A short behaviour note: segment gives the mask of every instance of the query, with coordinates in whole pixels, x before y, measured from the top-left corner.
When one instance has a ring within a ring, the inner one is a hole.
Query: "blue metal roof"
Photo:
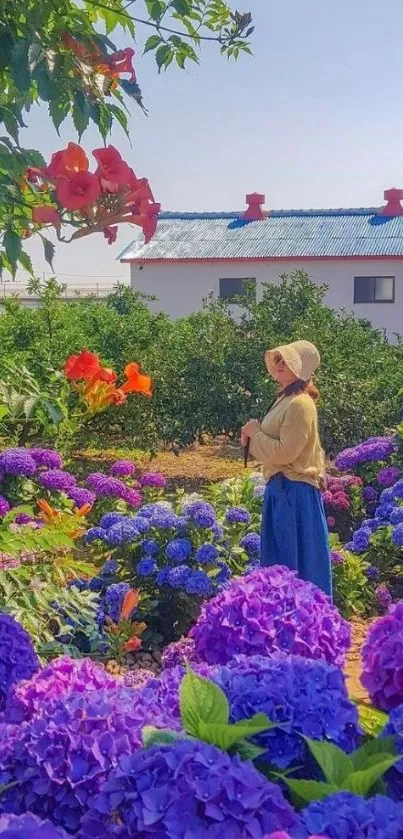
[[[141,232],[120,255],[119,259],[126,261],[206,259],[257,259],[372,257],[403,257],[403,216],[389,217],[381,215],[378,208],[361,209],[272,211],[263,221],[244,222],[241,213],[161,213],[156,234],[148,245],[144,245]]]

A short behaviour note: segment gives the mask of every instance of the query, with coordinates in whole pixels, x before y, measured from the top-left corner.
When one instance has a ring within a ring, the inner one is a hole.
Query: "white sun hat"
[[[297,378],[305,382],[308,382],[320,365],[320,355],[316,347],[310,341],[301,340],[290,344],[278,347],[265,353],[265,362],[269,373],[273,376],[274,366],[274,359],[276,355],[280,355],[288,368]]]

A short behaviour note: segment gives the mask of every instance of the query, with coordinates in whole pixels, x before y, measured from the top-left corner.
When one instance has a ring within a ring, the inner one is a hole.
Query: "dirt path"
[[[353,642],[352,647],[348,655],[347,662],[345,669],[348,687],[350,695],[353,699],[370,704],[370,701],[367,693],[360,683],[361,663],[360,651],[368,630],[370,621],[357,620],[352,624],[353,636]]]

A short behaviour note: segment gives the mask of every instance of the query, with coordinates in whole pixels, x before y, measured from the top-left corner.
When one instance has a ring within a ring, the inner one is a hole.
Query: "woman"
[[[324,479],[324,457],[319,438],[317,412],[315,402],[319,394],[312,382],[312,377],[320,363],[319,351],[308,341],[297,342],[266,352],[265,361],[269,374],[279,383],[280,391],[276,401],[260,425],[254,418],[250,420],[242,427],[241,440],[243,445],[249,444],[249,452],[262,464],[266,487],[263,504],[261,565],[284,565],[298,572],[300,577],[315,584],[331,597],[331,569],[328,531],[320,489]]]

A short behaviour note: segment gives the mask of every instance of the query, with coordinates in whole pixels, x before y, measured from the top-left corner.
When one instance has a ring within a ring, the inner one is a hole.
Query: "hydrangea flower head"
[[[379,484],[383,487],[390,487],[394,485],[398,480],[401,475],[401,471],[398,467],[392,466],[388,466],[390,467],[385,467],[380,470],[377,475],[377,480]]]
[[[331,839],[399,839],[403,829],[403,803],[395,804],[388,797],[379,795],[368,800],[349,792],[339,792],[328,797],[321,801],[314,802],[304,809],[302,816],[303,823],[308,833],[312,832],[322,834]]]
[[[48,820],[43,821],[39,819],[31,813],[25,813],[18,816],[10,814],[0,815],[0,835],[5,839],[68,839],[68,834],[61,828],[54,825]]]
[[[115,547],[123,544],[127,544],[133,541],[137,538],[139,532],[134,521],[122,519],[111,527],[110,526],[106,537],[109,544]]]
[[[134,474],[136,467],[135,463],[129,460],[118,460],[112,464],[110,470],[110,474],[114,477],[128,477]]]
[[[374,437],[352,448],[347,449],[341,452],[337,457],[335,461],[336,468],[342,472],[351,471],[358,466],[366,463],[377,462],[381,462],[386,460],[396,451],[396,444],[393,438],[389,437]]]
[[[147,539],[142,542],[140,547],[144,553],[149,556],[156,556],[159,551],[159,545],[156,539]]]
[[[214,564],[219,556],[219,552],[216,546],[210,543],[204,543],[196,550],[195,557],[196,562],[202,565]]]
[[[9,511],[10,509],[10,505],[8,501],[5,497],[0,495],[0,517],[4,517]]]
[[[0,613],[0,712],[4,709],[8,694],[12,686],[25,679],[30,679],[39,668],[39,662],[33,647],[30,636],[14,618],[4,613]]]
[[[137,508],[141,506],[143,499],[141,492],[137,489],[129,487],[125,489],[121,496],[126,503],[131,507]]]
[[[42,466],[48,469],[62,469],[63,463],[61,455],[56,451],[52,449],[42,448],[32,448],[28,450],[30,455],[38,466]]]
[[[187,538],[177,538],[168,542],[165,552],[168,561],[174,564],[180,564],[186,561],[190,555],[192,550],[192,543]]]
[[[46,490],[55,491],[66,492],[75,486],[76,482],[76,478],[71,473],[56,469],[41,472],[38,477],[38,481]]]
[[[107,531],[100,527],[90,527],[87,531],[84,537],[84,541],[88,544],[92,543],[94,541],[105,541],[107,538]]]
[[[120,513],[110,512],[103,515],[100,520],[99,525],[102,529],[107,530],[113,526],[121,521],[125,517]]]
[[[121,758],[117,767],[111,770],[99,793],[91,801],[91,809],[82,821],[82,831],[88,826],[101,839],[110,835],[108,831],[118,816],[129,836],[181,839],[187,835],[197,837],[219,836],[223,839],[251,839],[281,829],[290,829],[298,824],[298,818],[284,797],[280,787],[267,781],[253,766],[210,745],[196,741],[180,740],[168,746],[155,746]],[[94,828],[95,824],[99,829],[99,835]]]
[[[216,514],[213,506],[207,502],[200,500],[196,500],[185,505],[184,506],[184,512],[197,527],[204,528],[210,528],[214,526],[216,522]]]
[[[109,586],[104,596],[102,603],[102,608],[106,615],[116,624],[119,620],[124,598],[126,594],[130,589],[130,585],[127,583],[121,582],[123,583],[116,583]]]
[[[250,532],[243,537],[240,542],[240,546],[244,549],[249,556],[259,556],[261,551],[261,541],[260,534],[254,532]]]
[[[378,606],[382,609],[387,610],[392,602],[392,596],[390,591],[387,585],[382,582],[375,590],[375,598]]]
[[[392,543],[399,548],[403,547],[403,508],[397,508],[402,514],[401,522],[394,528],[392,535]]]
[[[185,564],[177,565],[173,567],[165,569],[166,571],[166,584],[175,589],[182,589],[186,586],[186,582],[193,573],[191,568]],[[157,580],[161,578],[158,576]]]
[[[344,557],[339,551],[333,550],[331,552],[331,561],[332,565],[342,565],[344,562]]]
[[[94,504],[96,499],[96,495],[93,491],[80,487],[73,487],[67,491],[68,498],[73,501],[77,508],[80,508],[87,504],[92,507]]]
[[[162,654],[162,665],[164,669],[170,669],[180,665],[184,667],[188,661],[189,663],[198,661],[196,653],[193,639],[186,637],[167,645]]]
[[[372,535],[371,528],[362,527],[354,532],[352,541],[353,543],[353,548],[355,553],[364,553],[368,548],[370,544],[370,540]]]
[[[75,691],[65,696],[50,710],[45,706],[40,714],[21,726],[1,725],[0,759],[3,769],[2,775],[5,783],[18,782],[6,790],[2,799],[2,810],[22,814],[29,809],[39,817],[48,818],[73,834],[78,828],[81,818],[88,808],[89,802],[98,791],[109,770],[125,755],[132,754],[142,746],[142,728],[148,724],[158,728],[178,728],[176,721],[161,709],[155,698],[155,691],[146,687],[135,692],[121,686],[115,689],[79,693]]]
[[[148,556],[144,556],[138,563],[136,569],[138,575],[141,576],[148,577],[153,576],[157,573],[158,569],[157,565],[155,561],[152,557]]]
[[[403,600],[390,608],[388,614],[374,621],[370,627],[362,651],[362,657],[363,669],[361,677],[361,682],[368,692],[373,704],[383,710],[389,712],[403,703]]]
[[[228,509],[225,517],[228,524],[250,524],[251,516],[248,510],[244,508],[240,507],[233,507]]]
[[[185,584],[185,590],[187,594],[202,597],[209,597],[213,592],[213,584],[211,580],[205,572],[201,570],[192,571],[187,578]]]
[[[163,489],[166,484],[166,480],[164,476],[160,473],[153,473],[152,472],[143,474],[140,479],[140,483],[142,487],[146,487],[158,489]]]
[[[298,578],[295,573],[281,565],[262,569],[256,569],[241,578],[235,578],[218,594],[202,607],[200,617],[191,631],[197,654],[208,663],[226,663],[237,654],[269,656],[276,652],[299,655],[314,659],[324,659],[332,663],[342,665],[350,643],[350,627],[326,595],[315,586]]]
[[[0,454],[0,469],[3,473],[15,476],[19,476],[30,477],[36,473],[37,469],[37,463],[28,450],[23,448],[10,448]]]
[[[101,475],[97,480],[93,480],[91,487],[95,489],[97,495],[105,497],[118,498],[124,498],[127,491],[126,485],[119,479],[112,477],[108,477]],[[89,483],[89,479],[87,479],[87,483]],[[90,476],[93,478],[96,476]]]
[[[83,693],[87,691],[108,690],[118,687],[119,683],[100,666],[89,659],[72,659],[66,655],[53,660],[29,679],[13,685],[9,692],[4,711],[4,718],[5,722],[16,724],[31,719],[41,713],[45,705],[48,712],[65,696],[72,692]]]

